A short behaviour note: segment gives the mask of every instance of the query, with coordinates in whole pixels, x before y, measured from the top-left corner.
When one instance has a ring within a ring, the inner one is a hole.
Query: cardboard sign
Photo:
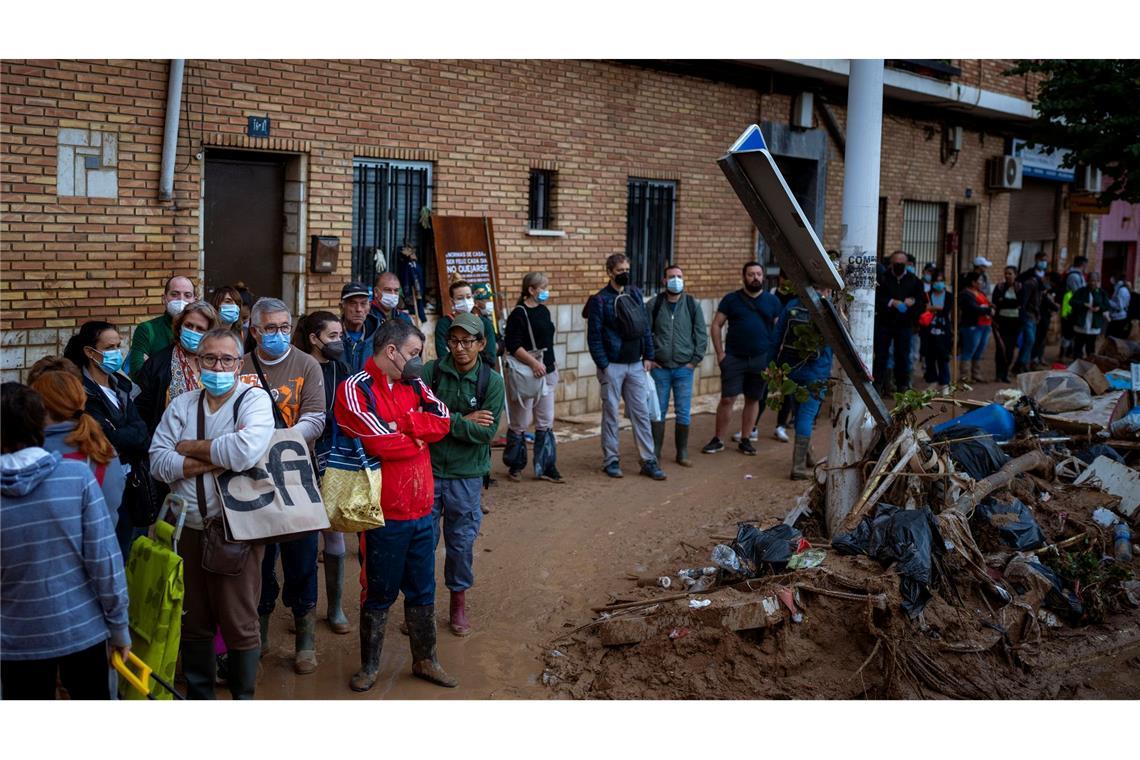
[[[433,214],[431,218],[442,312],[448,311],[450,303],[448,299],[449,287],[452,282],[461,280],[470,283],[474,291],[478,292],[483,287],[495,294],[499,294],[498,271],[492,220],[487,217],[442,216]]]

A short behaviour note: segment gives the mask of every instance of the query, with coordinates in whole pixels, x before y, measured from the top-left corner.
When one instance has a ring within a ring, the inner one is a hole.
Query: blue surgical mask
[[[914,274],[916,270],[914,266],[909,264],[907,265],[906,266],[906,271],[912,274]]]
[[[196,353],[202,338],[204,334],[183,326],[180,332],[180,343],[184,349],[192,353]]]
[[[233,388],[236,382],[236,375],[232,372],[228,372],[207,370],[203,370],[200,374],[200,378],[202,385],[209,394],[216,396],[225,394]]]
[[[1046,261],[1040,261],[1035,264],[1036,269],[1040,271],[1046,271],[1048,264]]]
[[[666,286],[669,293],[678,294],[682,292],[684,286],[682,277],[672,277],[667,280]]]
[[[260,344],[263,350],[272,357],[279,357],[285,354],[289,347],[289,343],[287,337],[279,333],[273,334],[261,334]]]
[[[103,358],[99,366],[102,370],[108,374],[115,374],[123,365],[124,360],[121,351],[117,349],[112,349],[101,352]]]
[[[219,314],[221,321],[228,325],[235,323],[240,317],[240,307],[233,304],[223,304],[219,310]]]
[[[941,292],[945,290],[946,286],[945,282],[940,281],[932,284],[932,289],[937,292]]]
[[[549,291],[545,289],[544,290],[540,290],[536,297],[536,299],[539,303],[543,303],[547,301],[549,297]]]
[[[922,278],[924,282],[929,283],[932,281],[932,276],[929,274],[924,274]]]

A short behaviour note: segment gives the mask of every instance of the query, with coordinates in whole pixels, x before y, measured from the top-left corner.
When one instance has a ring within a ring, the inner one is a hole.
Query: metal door
[[[283,236],[285,227],[284,202],[285,158],[274,155],[258,154],[238,155],[228,154],[207,154],[204,197],[205,294],[218,287],[241,282],[258,297],[267,296],[280,298],[282,293]]]

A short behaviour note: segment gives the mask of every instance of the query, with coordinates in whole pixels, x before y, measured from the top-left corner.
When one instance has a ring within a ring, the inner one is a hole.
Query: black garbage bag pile
[[[1008,462],[1009,458],[998,446],[991,434],[978,427],[962,425],[954,427],[934,436],[931,442],[955,441],[948,446],[950,458],[974,480],[980,480],[994,473]]]
[[[1084,605],[1070,583],[1047,566],[1026,555],[1017,555],[1004,570],[1004,577],[1018,595],[1024,597],[1033,607],[1044,606],[1058,613],[1068,622],[1075,625],[1080,621],[1084,613]]]
[[[767,572],[779,572],[785,569],[790,558],[796,551],[802,537],[801,531],[788,525],[780,524],[763,531],[748,523],[741,523],[738,527],[738,532],[732,548],[744,559],[752,563],[758,575]]]
[[[1117,450],[1106,444],[1093,444],[1079,451],[1075,455],[1076,457],[1087,464],[1091,464],[1094,460],[1100,456],[1105,456],[1120,464],[1125,464],[1125,460]]]
[[[905,510],[881,502],[873,515],[864,518],[853,531],[833,536],[832,547],[842,554],[862,554],[872,557],[884,565],[896,562],[900,580],[900,591],[903,597],[902,608],[911,619],[920,614],[931,597],[929,586],[936,581],[937,571],[936,558],[945,552],[945,546],[933,514],[928,508]]]
[[[1015,498],[1007,503],[988,497],[977,505],[972,518],[977,522],[983,523],[996,531],[1001,542],[1012,548],[1022,551],[1035,549],[1045,545],[1046,539],[1041,529],[1029,508],[1020,500]]]

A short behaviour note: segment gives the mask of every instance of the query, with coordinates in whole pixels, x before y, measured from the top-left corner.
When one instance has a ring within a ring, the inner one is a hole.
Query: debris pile
[[[689,547],[676,568],[638,577],[637,585],[595,608],[596,618],[556,639],[542,680],[564,697],[654,698],[843,697],[1049,698],[1072,695],[1079,668],[1120,660],[1113,668],[1140,695],[1140,582],[1136,577],[1140,519],[1140,423],[1140,408],[1119,385],[1114,358],[1094,357],[1083,365],[1045,373],[948,424],[928,427],[909,417],[885,432],[865,463],[865,487],[835,536],[822,538],[823,487],[815,480],[782,522],[768,527],[742,521],[732,534],[710,536],[710,548]],[[1110,408],[1099,420],[1063,418]],[[1125,373],[1140,379],[1140,364]],[[1084,394],[1087,408],[1073,408]]]

